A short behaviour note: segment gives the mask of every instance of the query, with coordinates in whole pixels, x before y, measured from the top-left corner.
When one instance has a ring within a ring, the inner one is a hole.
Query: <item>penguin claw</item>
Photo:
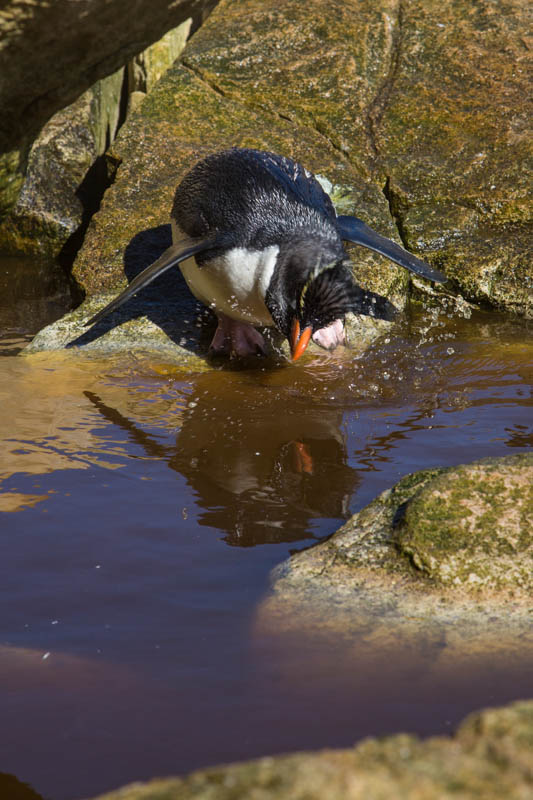
[[[251,324],[235,320],[220,314],[218,318],[218,326],[209,349],[210,354],[225,355],[231,357],[243,358],[267,354],[265,343],[263,337]]]

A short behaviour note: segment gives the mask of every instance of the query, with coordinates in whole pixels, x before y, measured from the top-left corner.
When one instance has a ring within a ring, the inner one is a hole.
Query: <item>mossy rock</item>
[[[398,538],[399,549],[411,557],[414,564],[435,582],[442,585],[485,587],[496,590],[505,588],[513,590],[520,586],[530,593],[533,589],[533,454],[523,454],[500,460],[457,467],[442,474],[420,490],[407,506]]]
[[[328,540],[296,554],[274,570],[272,590],[258,610],[256,625],[274,636],[294,635],[295,631],[309,631],[318,636],[357,637],[361,661],[407,649],[415,651],[433,641],[440,664],[470,662],[491,657],[493,661],[528,658],[533,655],[533,528],[531,521],[533,455],[526,453],[445,469],[426,470],[405,477],[356,514]]]
[[[355,579],[358,569],[370,569],[378,573],[399,575],[410,584],[430,591],[448,588],[453,597],[453,586],[472,593],[473,597],[497,595],[506,587],[514,596],[523,595],[526,599],[533,591],[533,454],[525,453],[506,457],[486,459],[467,465],[422,471],[405,477],[359,512],[327,541],[295,557],[292,563],[321,559],[324,552],[335,550],[337,560],[353,569]]]

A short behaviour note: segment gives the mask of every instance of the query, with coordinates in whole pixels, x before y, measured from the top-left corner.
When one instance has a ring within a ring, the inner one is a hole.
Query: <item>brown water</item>
[[[533,446],[533,329],[527,323],[479,313],[469,319],[424,312],[363,355],[323,353],[293,365],[268,365],[249,371],[219,370],[191,374],[140,355],[97,358],[78,352],[0,358],[0,551],[0,677],[2,685],[0,772],[13,774],[51,800],[87,797],[130,781],[270,753],[350,744],[364,736],[406,730],[426,735],[448,732],[469,710],[533,694],[531,662],[484,663],[468,668],[434,670],[438,642],[376,662],[360,661],[356,641],[325,641],[310,636],[280,637],[256,620],[267,590],[269,570],[293,552],[334,531],[346,517],[410,471],[525,450]],[[19,329],[8,334],[4,352],[14,352]]]

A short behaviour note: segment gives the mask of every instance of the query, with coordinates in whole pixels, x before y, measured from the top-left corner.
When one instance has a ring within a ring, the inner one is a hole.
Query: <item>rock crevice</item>
[[[389,101],[400,65],[402,56],[402,48],[405,10],[404,9],[404,0],[398,0],[395,18],[391,24],[390,45],[388,54],[384,54],[384,61],[388,60],[389,64],[386,75],[378,90],[364,114],[365,128],[376,163],[381,154],[379,142],[379,129]]]

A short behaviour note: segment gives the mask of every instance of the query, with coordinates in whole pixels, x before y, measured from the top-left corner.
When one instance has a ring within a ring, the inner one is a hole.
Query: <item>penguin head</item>
[[[291,322],[291,329],[289,339],[293,361],[298,359],[302,355],[315,332],[328,326],[338,319],[344,320],[345,315],[354,308],[354,284],[348,260],[339,260],[312,269],[300,292],[296,312]]]
[[[300,358],[315,332],[327,326],[337,319],[342,319],[353,307],[354,283],[346,254],[343,249],[321,246],[308,240],[302,243],[293,243],[285,252],[281,249],[274,278],[267,293],[266,302],[275,324],[289,342],[293,360]]]

